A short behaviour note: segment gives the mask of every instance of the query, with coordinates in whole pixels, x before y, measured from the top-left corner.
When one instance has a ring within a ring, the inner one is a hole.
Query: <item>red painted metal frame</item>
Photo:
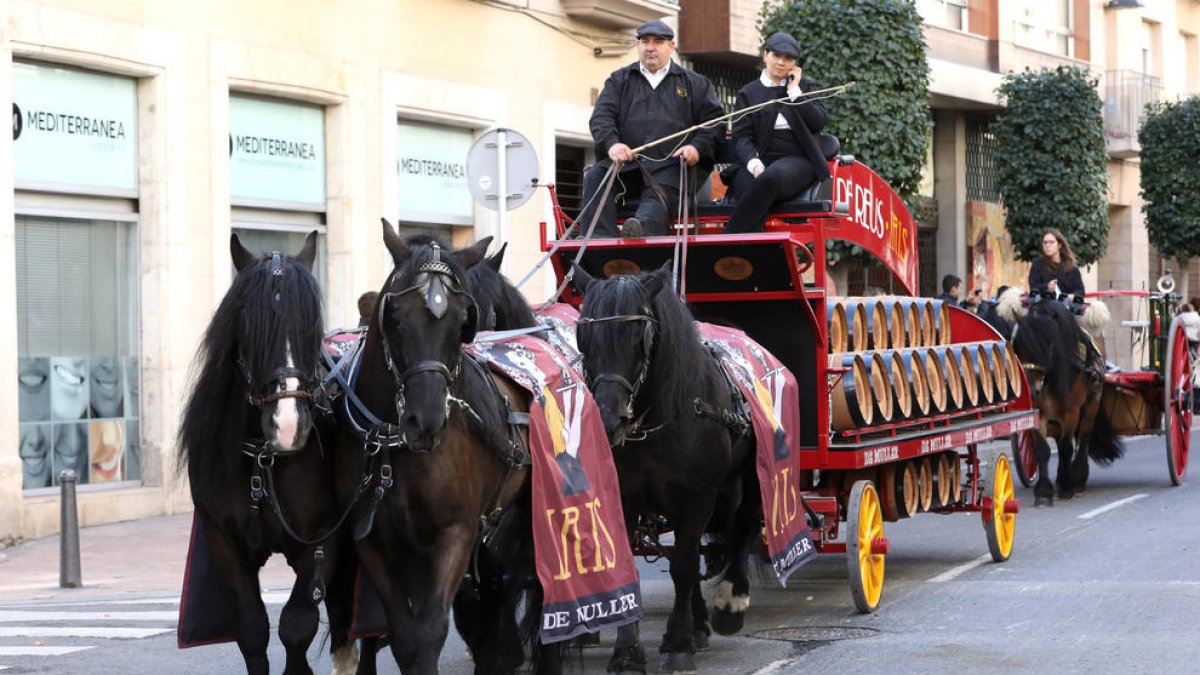
[[[910,294],[915,294],[917,282],[916,226],[906,208],[887,184],[863,164],[836,160],[830,163],[835,195],[828,212],[773,214],[762,233],[710,236],[721,233],[724,216],[699,217],[687,241],[687,247],[729,247],[739,245],[777,246],[796,263],[787,265],[791,289],[763,292],[688,293],[689,303],[797,300],[823,354],[827,345],[825,243],[829,238],[854,242],[876,256]],[[825,395],[816,396],[816,419],[804,422],[823,425],[815,447],[802,447],[801,464],[805,475],[812,471],[850,471],[903,461],[963,447],[971,482],[969,491],[959,503],[934,510],[942,512],[991,510],[990,499],[980,494],[977,443],[1037,427],[1039,414],[1033,409],[1026,380],[1017,399],[948,414],[932,416],[915,423],[876,427],[851,443],[837,440],[830,430],[830,391],[845,369],[829,367],[825,358],[816,358],[816,383],[825,382]],[[845,552],[846,544],[837,540],[845,496],[840,480],[826,487],[802,492],[808,504],[825,522],[813,532],[815,543],[822,552]],[[952,342],[956,344],[1003,339],[992,327],[965,309],[950,307]],[[587,242],[587,250],[674,248],[675,235],[632,239],[599,239]],[[567,271],[564,258],[585,246],[581,240],[548,241],[546,223],[542,223],[540,238],[543,252],[555,245],[566,255],[551,258],[557,277],[561,280]],[[570,221],[561,210],[550,185],[557,237],[562,237]],[[577,305],[582,301],[568,286],[562,300]],[[798,261],[796,253],[810,246],[811,254]],[[812,283],[805,284],[804,275],[811,266]]]

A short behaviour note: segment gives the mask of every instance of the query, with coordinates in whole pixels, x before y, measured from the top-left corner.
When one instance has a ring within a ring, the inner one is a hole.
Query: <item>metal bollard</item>
[[[76,498],[76,476],[73,470],[65,469],[60,474],[61,497],[60,540],[60,588],[77,588],[81,586],[81,570],[79,528]]]

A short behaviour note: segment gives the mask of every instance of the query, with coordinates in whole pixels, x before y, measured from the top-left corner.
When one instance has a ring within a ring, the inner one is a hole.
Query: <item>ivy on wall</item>
[[[1200,97],[1194,96],[1184,100],[1152,103],[1148,106],[1137,136],[1141,146],[1141,193],[1149,241],[1163,255],[1175,258],[1185,265],[1188,259],[1200,256]]]
[[[1069,65],[1052,69],[1006,74],[998,92],[1007,105],[992,128],[997,141],[994,156],[999,190],[1007,212],[1006,223],[1017,257],[1028,262],[1041,255],[1041,239],[1044,229],[1054,227],[1062,231],[1077,256],[1077,263],[1084,267],[1098,261],[1106,252],[1109,232],[1106,155],[1101,100],[1097,92],[1097,81],[1083,69]]]

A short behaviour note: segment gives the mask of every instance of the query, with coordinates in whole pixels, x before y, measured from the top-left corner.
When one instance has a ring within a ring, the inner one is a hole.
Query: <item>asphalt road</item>
[[[855,612],[846,580],[845,556],[825,555],[795,574],[785,590],[765,574],[755,586],[744,635],[713,638],[711,648],[697,657],[701,673],[831,673],[838,672],[939,673],[990,672],[1195,673],[1200,658],[1200,469],[1193,465],[1190,485],[1170,487],[1162,438],[1129,439],[1127,456],[1109,468],[1093,467],[1088,492],[1050,508],[1032,509],[1032,491],[1018,487],[1021,504],[1012,559],[1002,565],[991,562],[979,514],[925,515],[884,526],[891,542],[883,598],[876,614],[862,615]],[[11,673],[233,673],[245,671],[234,644],[177,651],[171,614],[178,609],[174,598],[150,597],[121,604],[30,606],[10,602],[0,607],[0,667]],[[671,600],[665,563],[642,563],[646,614],[641,633],[653,661]],[[18,634],[68,625],[113,626],[169,630],[141,637],[35,637]],[[5,655],[5,646],[35,643],[90,647],[69,654],[35,656]],[[472,673],[472,664],[453,633],[441,660],[442,673]],[[605,633],[600,648],[586,649],[576,672],[603,673],[613,635]],[[310,650],[316,672],[329,672],[329,659],[318,645]],[[283,670],[282,649],[276,637],[271,644],[272,672]],[[274,593],[268,597],[274,622],[284,597]],[[383,653],[381,672],[398,672],[388,653]],[[71,620],[85,613],[108,614],[109,618]],[[29,622],[30,611],[55,613]],[[113,619],[118,612],[143,616]]]

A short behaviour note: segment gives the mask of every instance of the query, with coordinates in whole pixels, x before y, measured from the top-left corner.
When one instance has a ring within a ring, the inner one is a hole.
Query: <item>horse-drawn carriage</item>
[[[832,178],[805,201],[788,203],[775,210],[762,233],[718,236],[731,207],[701,204],[688,224],[672,236],[593,241],[571,238],[574,227],[555,202],[556,231],[541,236],[560,281],[576,266],[588,277],[602,278],[675,266],[677,289],[698,321],[739,328],[781,361],[799,380],[800,473],[792,478],[806,508],[814,546],[820,552],[845,552],[854,602],[861,612],[873,612],[880,602],[888,544],[883,524],[920,512],[980,512],[992,558],[999,562],[1009,558],[1014,540],[1014,516],[1019,510],[1007,457],[1001,452],[986,463],[980,459],[979,444],[1036,428],[1037,422],[1022,370],[995,330],[970,312],[935,301],[906,296],[837,298],[827,290],[826,240],[851,241],[877,257],[907,292],[915,294],[917,270],[916,226],[894,191],[866,166],[845,155],[830,160]],[[574,305],[584,301],[584,321],[637,320],[639,316],[589,316],[586,300],[568,288],[563,298]],[[653,533],[642,535],[641,554],[652,554],[664,550]],[[656,317],[640,316],[649,336]],[[638,353],[636,334],[627,347]]]
[[[1182,297],[1176,293],[1173,280],[1168,271],[1157,283],[1157,291],[1135,290],[1104,290],[1087,294],[1087,299],[1118,303],[1129,308],[1130,317],[1104,332],[1102,341],[1114,346],[1122,340],[1129,340],[1131,359],[1142,359],[1141,367],[1112,367],[1104,373],[1098,413],[1106,418],[1115,436],[1162,435],[1165,440],[1168,474],[1172,485],[1182,485],[1187,467],[1192,423],[1195,356],[1190,349],[1182,320],[1175,314]],[[1038,439],[1033,429],[1012,438],[1013,459],[1018,478],[1027,487],[1036,484],[1041,477],[1036,450]],[[1132,331],[1127,336],[1120,333],[1126,330]]]

